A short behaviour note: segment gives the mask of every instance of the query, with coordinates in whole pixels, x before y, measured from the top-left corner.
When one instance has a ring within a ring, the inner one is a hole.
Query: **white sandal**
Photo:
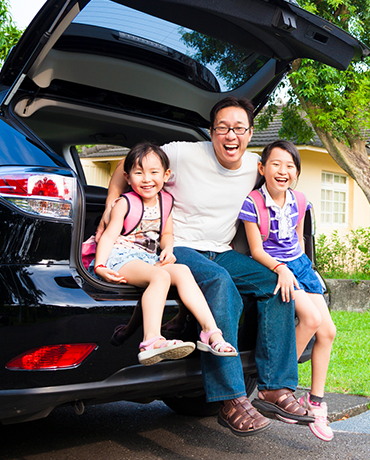
[[[144,350],[138,354],[138,359],[141,364],[146,365],[150,365],[155,364],[163,360],[179,359],[184,357],[193,352],[195,348],[195,344],[192,342],[184,342],[180,340],[166,340],[165,337],[159,335],[151,338],[144,342],[140,343],[139,349],[144,348]],[[159,348],[154,348],[154,344],[159,340],[163,340],[163,342]]]
[[[237,356],[238,354],[236,350],[232,345],[227,342],[223,342],[217,341],[211,343],[213,344],[209,344],[210,337],[214,334],[217,333],[223,334],[220,329],[215,329],[207,332],[201,331],[200,336],[201,341],[197,341],[197,347],[200,351],[209,352],[217,356],[222,356],[226,357],[233,356]],[[228,352],[230,351],[223,351],[228,348],[230,348],[234,351]]]

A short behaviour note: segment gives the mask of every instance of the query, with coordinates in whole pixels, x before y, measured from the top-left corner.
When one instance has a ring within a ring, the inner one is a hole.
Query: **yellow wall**
[[[324,149],[311,147],[303,147],[299,149],[302,161],[302,171],[297,190],[303,191],[314,206],[316,219],[316,234],[323,233],[327,235],[331,234],[333,230],[338,230],[340,234],[346,233],[350,230],[360,227],[366,227],[370,226],[370,206],[364,194],[353,179],[349,178],[347,174],[343,171]],[[325,225],[321,224],[320,214],[321,206],[321,171],[344,174],[348,177],[348,196],[347,225]]]
[[[92,159],[88,158],[81,158],[81,163],[85,174],[86,180],[88,185],[93,185],[105,187],[107,188],[111,177],[117,165],[121,158],[119,157],[106,157],[102,158],[96,158]]]

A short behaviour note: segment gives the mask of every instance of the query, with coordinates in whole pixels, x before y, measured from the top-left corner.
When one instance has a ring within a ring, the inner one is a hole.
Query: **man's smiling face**
[[[221,135],[216,133],[213,128],[211,131],[211,137],[216,156],[220,164],[227,169],[234,170],[239,168],[242,163],[241,159],[252,137],[253,131],[253,127],[252,127],[242,135],[237,135],[231,130],[226,134]],[[250,125],[247,113],[241,108],[232,106],[221,109],[216,115],[214,125],[212,128],[224,127],[229,128],[236,128],[240,127],[249,128]]]

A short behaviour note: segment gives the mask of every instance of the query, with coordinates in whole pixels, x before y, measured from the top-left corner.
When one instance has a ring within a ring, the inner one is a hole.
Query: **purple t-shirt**
[[[298,224],[298,207],[295,199],[292,193],[288,190],[286,194],[286,201],[282,209],[276,203],[275,205],[264,184],[260,190],[264,196],[266,201],[266,206],[270,214],[270,225],[271,225],[269,237],[263,244],[263,248],[266,253],[279,260],[284,261],[290,261],[296,259],[301,256],[303,252],[298,240],[298,236],[295,230]],[[242,206],[239,216],[240,220],[257,223],[258,221],[256,210],[253,201],[247,196]],[[312,208],[308,202],[307,209]]]

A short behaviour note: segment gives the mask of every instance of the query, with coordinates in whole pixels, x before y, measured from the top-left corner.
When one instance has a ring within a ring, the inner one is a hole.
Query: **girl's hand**
[[[300,290],[299,285],[295,277],[286,265],[281,265],[275,269],[275,273],[276,272],[278,276],[278,281],[274,293],[275,295],[280,289],[283,302],[289,302],[291,297],[293,301],[295,297],[294,292],[294,287],[298,287],[296,288]]]
[[[104,280],[108,282],[116,284],[120,284],[127,283],[123,275],[121,275],[117,272],[106,267],[98,267],[95,271],[96,274]]]
[[[160,260],[159,258],[160,265],[174,264],[176,262],[176,258],[172,251],[172,250],[167,249],[163,249],[160,254]]]

